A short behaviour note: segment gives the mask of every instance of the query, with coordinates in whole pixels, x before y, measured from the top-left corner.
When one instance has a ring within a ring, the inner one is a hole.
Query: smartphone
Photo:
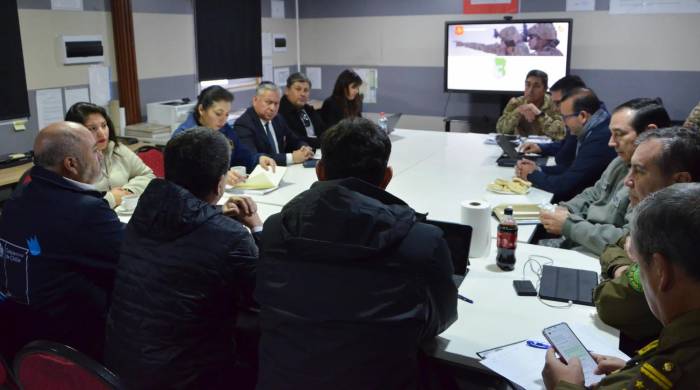
[[[310,159],[303,162],[303,167],[308,168],[315,168],[315,167],[317,164],[318,160],[316,159]]]
[[[597,364],[592,356],[571,329],[567,323],[563,322],[546,328],[542,332],[544,336],[553,347],[562,359],[567,362],[574,357],[578,358],[581,362],[585,380],[585,385],[589,386],[600,381],[605,376],[594,374]]]

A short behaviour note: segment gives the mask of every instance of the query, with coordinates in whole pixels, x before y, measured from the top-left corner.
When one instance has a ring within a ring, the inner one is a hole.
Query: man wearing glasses
[[[304,140],[309,145],[315,149],[320,147],[320,138],[326,127],[320,115],[308,102],[310,94],[311,82],[305,74],[300,72],[296,72],[289,76],[286,83],[285,93],[280,102],[280,113],[287,123],[289,127],[299,138]]]
[[[553,202],[568,200],[596,182],[600,178],[601,174],[615,156],[615,151],[608,147],[610,115],[592,90],[585,88],[578,88],[573,90],[562,99],[560,110],[564,123],[572,134],[578,138],[574,160],[569,166],[552,166],[538,167],[535,162],[527,159],[520,160],[515,168],[515,174],[520,178],[531,181],[535,187],[554,193]]]

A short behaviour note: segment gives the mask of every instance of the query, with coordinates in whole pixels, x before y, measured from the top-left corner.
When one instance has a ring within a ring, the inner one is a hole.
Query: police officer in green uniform
[[[678,182],[693,182],[700,181],[700,136],[697,131],[678,128],[647,130],[636,139],[637,147],[632,155],[630,171],[625,179],[625,184],[629,189],[630,204],[632,208],[651,193]],[[598,313],[602,321],[620,330],[629,345],[636,346],[655,339],[661,331],[662,325],[652,314],[646,303],[640,279],[639,265],[631,261],[624,247],[628,237],[624,236],[614,245],[608,246],[600,257],[601,273],[605,280],[595,290],[594,299]]]
[[[594,356],[598,362],[597,373],[606,375],[595,388],[602,390],[625,389],[700,389],[700,303],[700,259],[696,246],[700,238],[700,183],[681,183],[670,186],[650,195],[637,206],[631,226],[630,256],[639,265],[640,279],[650,309],[664,326],[658,339],[641,349],[635,357],[626,362],[616,358],[598,355]],[[584,378],[580,361],[574,357],[566,365],[555,356],[554,349],[549,349],[542,374],[546,389],[584,389]]]

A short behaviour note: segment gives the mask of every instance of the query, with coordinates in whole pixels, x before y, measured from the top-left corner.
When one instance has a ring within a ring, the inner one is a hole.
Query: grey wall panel
[[[602,100],[606,102],[607,106],[611,109],[623,102],[636,97],[661,97],[670,115],[672,120],[684,120],[700,99],[700,72],[666,71],[601,70],[579,70],[573,69],[570,73],[580,75],[588,85],[595,90]]]
[[[431,1],[419,0],[384,0],[380,1],[362,0],[346,1],[348,0],[300,0],[300,18],[350,17],[375,16],[406,15],[460,14],[462,14],[462,2],[451,0],[435,0]]]
[[[18,9],[43,9],[47,10],[51,9],[51,0],[18,0]],[[111,9],[110,4],[110,0],[83,0],[83,9],[86,11],[103,11]]]
[[[132,11],[136,13],[152,13],[175,14],[193,14],[193,7],[192,0],[136,0],[131,2],[132,6]]]
[[[520,12],[562,12],[566,10],[566,0],[520,0]]]
[[[454,93],[449,96],[449,106],[445,107],[448,102],[448,94],[443,91],[443,67],[378,67],[378,78],[379,88],[377,103],[364,103],[364,111],[371,112],[401,112],[414,115],[444,116],[447,111],[447,116],[460,115],[475,115],[498,116],[500,107],[499,97],[495,95],[475,95]],[[347,67],[341,66],[322,66],[322,90],[312,90],[312,98],[322,100],[330,96],[338,74]]]
[[[609,10],[610,0],[596,0],[595,9],[599,11],[605,11]]]

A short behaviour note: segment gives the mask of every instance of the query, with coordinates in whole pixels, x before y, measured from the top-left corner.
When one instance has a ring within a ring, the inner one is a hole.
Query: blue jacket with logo
[[[4,207],[0,224],[0,290],[7,298],[0,305],[0,317],[3,323],[2,343],[4,352],[9,354],[30,340],[46,339],[70,345],[100,360],[104,333],[104,325],[123,233],[123,225],[103,198],[104,193],[83,188],[55,173],[36,165],[25,175]]]

